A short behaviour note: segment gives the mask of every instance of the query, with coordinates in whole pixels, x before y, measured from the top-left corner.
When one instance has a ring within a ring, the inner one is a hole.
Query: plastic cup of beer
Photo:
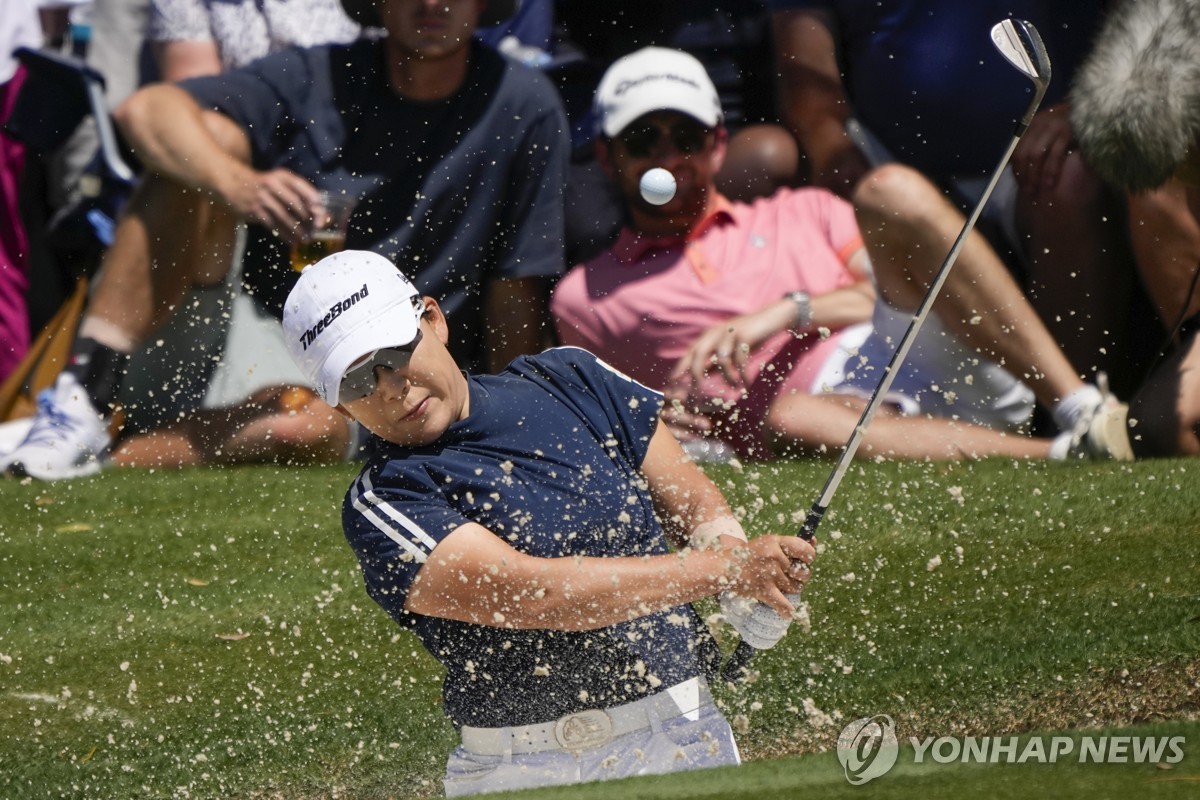
[[[293,243],[290,258],[292,268],[297,271],[343,249],[349,218],[357,202],[356,198],[322,191],[316,206],[313,218],[306,223]]]

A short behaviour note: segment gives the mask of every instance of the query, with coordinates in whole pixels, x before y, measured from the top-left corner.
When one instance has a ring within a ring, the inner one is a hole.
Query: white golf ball
[[[641,178],[639,187],[642,196],[649,203],[655,205],[662,205],[668,202],[674,197],[676,190],[676,182],[674,176],[667,170],[663,168],[653,168],[646,171]]]

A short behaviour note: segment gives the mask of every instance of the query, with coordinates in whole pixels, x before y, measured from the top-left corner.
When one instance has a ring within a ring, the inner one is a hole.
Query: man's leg
[[[1130,417],[1138,423],[1132,432],[1133,447],[1139,457],[1200,456],[1200,334],[1193,332],[1180,349],[1163,362],[1142,385],[1130,405]]]
[[[799,168],[800,155],[796,141],[788,131],[777,125],[761,124],[745,127],[731,137],[725,162],[716,178],[716,183],[722,194],[736,201],[751,202],[756,198],[769,196],[781,187],[793,185]]]
[[[235,215],[203,193],[190,190],[166,178],[150,175],[142,180],[118,220],[113,243],[103,259],[67,365],[54,386],[40,397],[38,414],[25,442],[0,461],[4,471],[48,480],[94,474],[111,443],[110,420],[131,352],[140,345],[170,316],[191,287],[218,284],[228,272],[237,243]],[[248,162],[248,146],[228,117],[207,111],[203,118],[211,133],[234,155]]]
[[[1080,378],[1001,261],[980,234],[970,234],[932,310],[966,345],[999,364],[1027,384],[1044,406],[1053,411],[1057,425],[1066,430],[1088,425],[1102,406],[1122,415],[1125,409]],[[924,176],[908,167],[891,163],[874,170],[860,183],[854,198],[860,226],[870,255],[881,298],[894,308],[915,311],[963,225],[963,217]]]
[[[1200,314],[1200,295],[1193,284],[1200,261],[1200,191],[1172,181],[1157,190],[1130,196],[1131,231],[1140,273],[1165,326],[1173,329],[1179,321]],[[1134,446],[1139,456],[1200,455],[1200,336],[1193,329],[1178,349],[1159,365],[1139,389],[1131,404],[1130,416],[1138,422],[1133,432]]]
[[[1043,189],[1035,194],[1022,190],[1018,195],[1016,225],[1028,237],[1026,249],[1031,265],[1027,293],[1029,301],[1070,362],[1088,373],[1104,370],[1121,393],[1131,393],[1138,375],[1131,333],[1131,299],[1138,290],[1126,219],[1127,213],[1122,198],[1096,176],[1077,153],[1065,159],[1061,175],[1053,190]]]
[[[1139,272],[1164,326],[1174,327],[1180,319],[1200,312],[1200,293],[1194,292],[1189,296],[1195,274],[1200,267],[1200,189],[1187,187],[1180,182],[1172,181],[1155,190],[1131,195],[1129,199],[1131,236]]]
[[[1045,459],[1051,456],[1052,440],[1005,432],[941,417],[905,416],[886,405],[880,408],[867,429],[856,455],[860,459],[878,458],[929,460],[956,460],[994,456]],[[804,454],[835,456],[846,443],[858,422],[866,403],[864,399],[855,396],[835,394],[813,395],[790,393],[776,398],[766,418],[769,439],[774,450],[780,455],[792,457]]]
[[[171,180],[150,176],[139,185],[117,225],[113,244],[103,259],[98,280],[91,293],[88,310],[81,325],[80,337],[92,335],[109,346],[127,353],[142,343],[169,318],[191,287],[218,285],[229,269],[235,248],[237,220],[230,211],[211,202],[204,194],[185,189]]]
[[[49,480],[94,474],[111,443],[110,420],[130,355],[174,311],[190,287],[219,281],[229,266],[235,240],[235,219],[228,211],[211,203],[207,197],[161,178],[149,177],[141,183],[118,222],[112,247],[105,255],[67,365],[54,387],[40,398],[37,419],[24,443],[6,457],[2,465],[9,472]]]
[[[241,404],[231,407],[199,410],[179,421],[122,439],[113,450],[112,461],[117,466],[161,468],[224,464],[255,463],[297,464],[304,463],[338,463],[344,458],[350,445],[351,427],[346,419],[318,399],[312,391],[298,387],[273,387],[257,392]]]

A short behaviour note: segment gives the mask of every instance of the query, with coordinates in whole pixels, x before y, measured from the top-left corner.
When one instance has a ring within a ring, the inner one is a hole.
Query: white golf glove
[[[751,598],[732,595],[728,592],[722,592],[718,597],[723,616],[734,628],[745,642],[756,649],[763,650],[773,648],[787,633],[791,621],[783,619],[774,609]],[[799,608],[801,601],[800,593],[786,595],[789,601],[794,607]]]

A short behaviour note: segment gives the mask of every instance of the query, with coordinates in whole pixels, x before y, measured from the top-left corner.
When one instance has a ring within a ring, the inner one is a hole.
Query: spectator
[[[372,249],[412,267],[421,285],[445,298],[447,312],[462,320],[451,348],[467,364],[497,368],[519,353],[540,349],[544,337],[545,279],[561,271],[562,177],[566,159],[565,120],[552,88],[541,76],[470,40],[483,0],[378,0],[387,37],[342,46],[290,49],[223,75],[143,88],[118,109],[118,122],[150,172],[122,217],[76,342],[70,366],[46,396],[27,441],[5,459],[7,470],[48,480],[94,473],[111,443],[107,425],[129,352],[166,319],[190,287],[219,283],[232,260],[236,219],[254,222],[243,280],[258,302],[277,312],[295,277],[282,250],[295,230],[316,212],[320,188],[361,198],[347,233],[347,247]]]
[[[298,2],[243,0],[236,2],[205,0],[151,0],[150,36],[163,80],[176,81],[241,67],[272,52],[291,46],[307,47],[332,43],[349,43],[359,36],[360,27],[348,17],[337,0],[305,0]]]
[[[764,535],[749,541],[719,490],[686,455],[658,419],[663,397],[576,348],[556,348],[515,360],[496,376],[466,374],[447,349],[450,323],[434,298],[423,296],[386,260],[370,253],[344,251],[306,268],[285,304],[284,323],[292,353],[327,401],[371,430],[368,464],[347,491],[342,516],[345,534],[359,560],[368,593],[402,627],[413,632],[445,668],[443,707],[463,738],[448,760],[444,785],[448,797],[738,764],[740,759],[731,728],[712,700],[704,678],[718,653],[691,601],[720,593],[724,608],[737,609],[747,597],[765,603],[782,616],[761,647],[781,639],[794,605],[784,596],[801,591],[815,553],[798,537]],[[758,628],[734,612],[734,627],[757,639]],[[345,309],[331,319],[329,307]]]
[[[599,9],[591,4],[560,0],[555,5],[560,61],[550,68],[571,116],[574,152],[568,189],[567,256],[573,263],[587,259],[612,243],[622,224],[620,198],[615,195],[592,155],[591,101],[599,78],[614,60],[647,45],[681,49],[700,59],[717,87],[726,111],[726,126],[730,132],[729,155],[716,181],[726,196],[742,201],[769,194],[780,185],[793,185],[798,167],[797,147],[789,132],[778,124],[769,38],[769,17],[764,0],[716,0],[706,3],[664,0],[648,3],[637,0],[610,0]]]
[[[188,466],[196,464],[270,460],[285,461],[336,460],[353,445],[354,430],[317,400],[287,355],[278,319],[241,291],[241,264],[233,264],[221,285],[193,290],[154,341],[134,352],[119,397],[125,420],[119,440],[114,446],[110,461],[117,466]],[[148,33],[162,80],[174,82],[242,67],[259,58],[288,47],[349,43],[358,37],[361,28],[347,16],[338,0],[309,0],[286,2],[212,2],[208,0],[151,0]]]
[[[902,216],[924,210],[904,204],[908,185],[929,180],[963,209],[977,199],[1006,146],[1017,119],[1027,104],[1028,85],[988,43],[988,30],[1001,19],[1012,15],[1032,21],[1045,38],[1055,71],[1044,104],[1014,154],[1010,171],[989,203],[980,227],[1016,278],[1052,335],[1074,364],[1109,373],[1119,394],[1130,393],[1141,371],[1139,342],[1144,335],[1130,299],[1138,294],[1124,220],[1123,198],[1106,187],[1075,151],[1066,91],[1101,18],[1103,3],[1057,3],[1044,0],[897,0],[881,3],[858,0],[771,0],[782,116],[799,141],[809,179],[881,214]],[[892,160],[912,170],[893,175],[866,197],[856,195],[868,170]],[[900,191],[898,195],[881,194],[883,186]]]
[[[1200,298],[1196,291],[1200,267],[1200,126],[1196,122],[1200,108],[1200,19],[1193,4],[1179,0],[1127,0],[1114,6],[1072,88],[1072,118],[1084,157],[1107,179],[1129,193],[1131,229],[1141,275],[1154,301],[1158,316],[1170,332],[1165,360],[1157,364],[1131,401],[1131,416],[1138,422],[1132,444],[1139,456],[1200,455]]]
[[[908,320],[900,308],[913,309],[940,263],[939,230],[912,231],[926,240],[910,251],[898,252],[887,238],[868,228],[865,247],[848,204],[823,189],[784,190],[750,205],[729,203],[714,186],[727,141],[716,91],[696,60],[677,51],[649,47],[614,63],[597,89],[598,158],[624,197],[631,224],[611,249],[569,272],[554,291],[552,310],[562,342],[583,346],[646,384],[660,388],[684,410],[676,420],[722,440],[742,455],[754,457],[826,452],[845,443]],[[865,457],[957,458],[989,455],[1063,458],[1072,451],[1129,458],[1123,407],[1077,377],[1004,269],[980,257],[982,241],[968,245],[893,387],[897,408],[884,408],[866,434],[860,453]],[[1004,432],[1028,421],[1035,395],[1052,408],[1065,433],[1057,439],[1033,439]],[[676,178],[679,190],[666,205],[653,205],[639,195],[639,177],[652,166],[668,169]],[[866,341],[849,326],[873,316],[868,253],[881,294]],[[1001,363],[1033,384],[1024,387]]]

